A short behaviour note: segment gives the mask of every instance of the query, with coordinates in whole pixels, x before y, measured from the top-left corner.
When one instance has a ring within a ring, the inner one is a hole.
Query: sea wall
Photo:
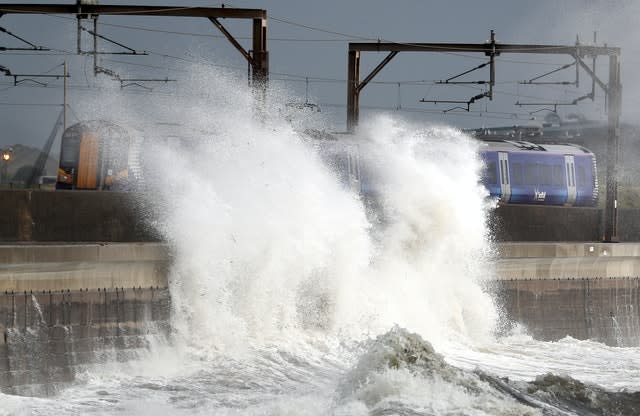
[[[535,339],[553,341],[569,336],[583,340],[588,339],[619,347],[640,346],[640,280],[637,276],[628,278],[593,278],[505,280],[499,282],[499,297],[509,318],[524,325],[529,332]]]
[[[167,287],[167,270],[170,260],[170,253],[166,245],[159,243],[120,243],[66,244],[8,244],[0,245],[0,292],[28,292],[107,289],[141,287]]]
[[[491,217],[491,229],[496,240],[501,241],[598,241],[602,239],[600,222],[601,224],[602,211],[596,208],[587,208],[577,207],[569,209],[564,207],[524,205],[505,205],[494,210]]]
[[[0,191],[0,242],[141,242],[160,241],[159,237],[151,225],[153,217],[149,208],[143,201],[142,194],[118,192],[68,191],[13,190]]]
[[[0,391],[13,394],[44,395],[50,394],[63,383],[72,381],[78,368],[84,365],[106,361],[122,361],[133,357],[139,352],[147,348],[151,340],[166,339],[170,333],[169,324],[171,303],[167,279],[170,255],[166,246],[154,243],[112,244],[17,245],[0,245]]]
[[[497,246],[500,256],[496,261],[496,278],[492,285],[507,318],[524,325],[534,338],[544,340],[556,340],[569,336],[579,339],[589,339],[615,346],[640,346],[640,244],[630,243],[622,244],[590,243],[502,243]]]
[[[603,236],[603,210],[598,208],[582,207],[540,206],[532,205],[505,205],[497,208],[490,215],[490,227],[495,241],[518,242],[554,241],[561,242],[571,241],[578,242],[601,241]],[[618,212],[618,239],[623,242],[640,241],[640,209],[620,208]]]
[[[154,216],[145,194],[130,192],[63,191],[20,190],[0,190],[0,242],[156,242],[162,239],[153,226]],[[574,208],[525,205],[508,205],[499,207],[491,213],[490,223],[493,235],[497,241],[601,241],[603,210],[596,208]],[[640,210],[620,208],[619,213],[619,241],[640,241]]]
[[[95,363],[124,361],[136,357],[139,352],[147,349],[152,339],[167,339],[169,332],[170,297],[167,288],[124,288],[111,290],[96,290],[41,293],[0,294],[0,392],[27,395],[50,395],[63,384],[74,380],[76,372],[81,366]]]
[[[78,367],[102,361],[126,360],[146,349],[152,340],[166,340],[170,332],[169,326],[171,306],[168,277],[172,253],[167,245],[160,243],[40,243],[0,245],[0,391],[28,395],[50,394],[62,383],[73,380]],[[496,244],[495,275],[489,284],[508,318],[525,326],[534,337],[544,340],[557,340],[568,335],[580,339],[591,339],[617,346],[640,346],[640,243],[606,243],[505,242]]]

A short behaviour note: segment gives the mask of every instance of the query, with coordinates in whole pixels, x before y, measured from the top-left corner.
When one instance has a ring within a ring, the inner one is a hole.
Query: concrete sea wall
[[[72,380],[78,367],[89,363],[128,359],[147,346],[154,337],[168,337],[171,302],[167,278],[172,254],[165,244],[155,242],[135,243],[66,243],[55,240],[107,237],[124,240],[135,238],[145,227],[141,224],[128,231],[126,208],[92,202],[77,215],[55,211],[52,205],[48,214],[41,216],[35,206],[21,198],[29,193],[16,193],[16,198],[31,207],[29,216],[20,224],[0,223],[0,232],[16,232],[13,236],[2,234],[6,240],[27,239],[23,242],[0,244],[0,391],[19,394],[49,394],[59,383]],[[640,346],[640,244],[632,243],[617,244],[565,242],[503,242],[497,244],[498,252],[494,281],[489,285],[495,290],[507,316],[525,325],[534,337],[544,340],[555,340],[568,335],[580,339],[591,339],[619,346]],[[111,212],[115,226],[103,225],[99,232],[82,230],[104,213]],[[129,205],[131,196],[121,194],[120,204]],[[59,193],[60,198],[76,198],[70,193]],[[69,223],[72,231],[62,231]],[[30,196],[32,203],[40,197]],[[51,242],[35,242],[36,238]],[[522,215],[513,210],[510,215]]]
[[[170,301],[167,279],[167,269],[170,257],[166,246],[154,243],[136,244],[0,245],[0,391],[8,393],[34,395],[50,394],[61,383],[72,381],[78,366],[103,361],[125,360],[132,357],[153,338],[167,338],[169,333]]]
[[[593,278],[508,280],[500,282],[500,298],[510,319],[522,323],[535,339],[553,341],[569,336],[583,340],[588,339],[619,347],[640,346],[640,278]]]
[[[0,194],[0,242],[148,242],[159,241],[159,237],[149,224],[153,217],[149,207],[144,202],[144,196],[140,194],[123,192],[67,191],[3,190]]]
[[[160,237],[150,224],[153,220],[153,212],[146,200],[146,194],[128,192],[9,190],[2,190],[0,197],[0,242],[160,242]],[[602,237],[602,210],[597,208],[572,208],[541,206],[522,206],[508,205],[497,208],[491,215],[492,231],[497,241],[600,241]],[[640,241],[640,210],[620,208],[619,213],[619,241]]]
[[[558,340],[568,335],[578,339],[589,339],[615,346],[640,346],[640,244],[570,243],[503,243],[498,246],[501,257],[496,263],[496,281],[494,285],[501,305],[509,318],[524,325],[534,338],[544,340]]]

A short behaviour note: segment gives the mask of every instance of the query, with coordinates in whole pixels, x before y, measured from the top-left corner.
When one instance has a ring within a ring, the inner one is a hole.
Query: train
[[[111,122],[99,120],[76,123],[62,133],[61,143],[60,160],[57,174],[56,189],[63,190],[135,190],[141,180],[138,157],[140,152],[140,145],[132,137],[129,130]]]
[[[586,148],[571,144],[550,144],[540,145],[525,141],[495,140],[480,142],[480,153],[485,167],[482,177],[482,182],[492,197],[496,198],[503,204],[528,204],[570,206],[595,206],[598,201],[598,180],[596,156]]]
[[[495,139],[493,140],[479,140],[479,152],[484,168],[479,180],[489,192],[489,197],[498,200],[500,204],[511,204],[550,205],[570,207],[588,207],[597,205],[599,192],[596,157],[594,153],[583,147],[572,144],[550,144],[540,145],[525,141]],[[376,184],[361,162],[357,149],[352,145],[340,145],[336,139],[321,146],[321,153],[346,187],[359,191],[367,202],[376,199]]]
[[[598,177],[596,159],[594,153],[583,147],[571,144],[548,144],[542,145],[520,140],[492,139],[479,141],[479,153],[485,167],[480,180],[491,196],[503,204],[530,204],[574,207],[595,206],[598,201]],[[79,123],[68,128],[62,135],[61,155],[57,178],[56,189],[107,190],[137,190],[143,188],[144,180],[141,167],[141,142],[130,134],[131,130],[106,121],[91,121]],[[365,200],[375,199],[376,189],[373,176],[367,172],[356,146],[325,132],[307,131],[301,134],[317,147],[321,156],[337,175],[343,184],[353,191],[360,193]]]

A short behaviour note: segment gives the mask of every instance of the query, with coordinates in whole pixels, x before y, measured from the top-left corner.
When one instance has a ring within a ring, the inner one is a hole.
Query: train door
[[[508,153],[504,152],[498,152],[499,160],[500,183],[501,189],[501,196],[500,201],[504,203],[508,203],[510,199],[511,193],[511,187],[509,171],[508,166]]]
[[[79,151],[78,169],[77,172],[75,188],[78,189],[97,189],[97,183],[99,151],[99,146],[100,144],[98,138],[94,133],[84,132],[81,137]]]
[[[575,203],[576,199],[577,191],[575,177],[575,161],[573,155],[564,155],[565,163],[565,169],[567,177],[567,198],[566,205],[571,206]]]

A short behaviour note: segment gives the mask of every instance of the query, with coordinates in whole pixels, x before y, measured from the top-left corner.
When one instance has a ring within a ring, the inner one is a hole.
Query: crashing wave
[[[397,326],[388,332],[365,344],[364,351],[357,363],[347,374],[338,388],[338,404],[337,414],[359,413],[380,415],[387,414],[437,415],[444,414],[504,415],[540,415],[540,409],[522,403],[510,393],[495,388],[486,380],[477,373],[464,371],[447,363],[442,355],[437,353],[428,341],[423,340],[419,335]]]

